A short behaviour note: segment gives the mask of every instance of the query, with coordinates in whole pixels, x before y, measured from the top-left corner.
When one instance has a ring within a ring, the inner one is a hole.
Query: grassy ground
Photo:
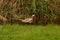
[[[52,24],[45,26],[37,25],[39,26],[35,25],[0,25],[0,40],[60,40],[60,27],[56,25],[50,25]]]

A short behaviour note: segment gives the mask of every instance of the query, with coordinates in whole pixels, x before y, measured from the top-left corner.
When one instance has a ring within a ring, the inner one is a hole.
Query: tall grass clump
[[[48,23],[56,23],[56,24],[60,24],[60,0],[2,0],[0,1],[0,14],[2,16],[2,19],[1,20],[3,19],[4,21],[3,16],[5,19],[8,19],[8,22],[11,22],[12,23],[14,21],[14,22],[17,22],[16,19],[24,19],[31,16],[34,13],[36,17],[36,22],[35,23],[37,23],[37,24],[48,24]],[[12,22],[11,21],[12,21]]]

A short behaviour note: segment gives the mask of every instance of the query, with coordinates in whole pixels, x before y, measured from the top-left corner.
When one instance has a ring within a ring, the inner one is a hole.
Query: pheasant
[[[33,23],[35,19],[35,15],[33,15],[29,18],[27,18],[23,20],[24,19],[18,19],[22,22],[25,23],[29,23],[29,24]]]

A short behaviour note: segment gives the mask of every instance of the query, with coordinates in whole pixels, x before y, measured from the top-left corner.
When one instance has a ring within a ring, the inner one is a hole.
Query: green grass
[[[17,25],[0,25],[0,40],[60,40],[60,26],[55,25],[51,25],[51,24],[46,26],[36,25],[19,25],[15,24]]]

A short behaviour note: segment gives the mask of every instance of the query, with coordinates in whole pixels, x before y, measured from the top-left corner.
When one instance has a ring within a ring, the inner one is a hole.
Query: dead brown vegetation
[[[22,23],[21,20],[18,19],[23,19],[23,20],[32,16],[33,12],[35,14],[35,18],[37,19],[34,19],[34,23],[39,24],[44,24],[53,23],[60,24],[60,0],[47,0],[49,1],[41,0],[34,0],[36,1],[28,0],[0,0],[0,22],[3,23],[8,23],[12,24],[17,23],[21,24]],[[34,3],[35,3],[35,4],[34,5]],[[34,7],[31,7],[32,6]]]

